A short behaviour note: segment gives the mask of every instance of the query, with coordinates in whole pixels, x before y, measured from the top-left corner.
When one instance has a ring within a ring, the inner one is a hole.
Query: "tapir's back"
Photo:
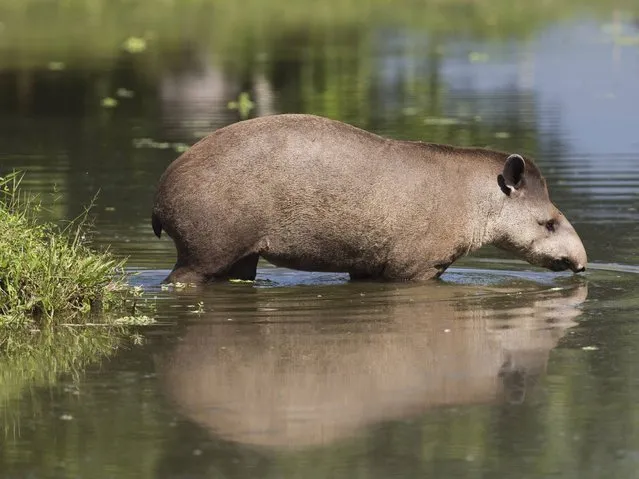
[[[205,174],[229,175],[223,179],[227,182],[240,177],[243,184],[253,176],[261,185],[273,178],[280,178],[285,181],[307,182],[314,183],[326,180],[341,180],[355,174],[362,180],[380,175],[382,171],[397,170],[398,162],[415,161],[401,152],[397,152],[397,143],[344,123],[311,115],[288,114],[262,117],[234,124],[218,130],[197,143],[171,166],[183,171],[187,164]]]
[[[293,114],[268,116],[234,124],[216,131],[199,142],[171,164],[161,179],[156,201],[156,210],[162,215],[167,210],[180,210],[183,215],[195,202],[198,209],[204,202],[210,210],[229,210],[229,214],[236,214],[245,207],[251,210],[243,212],[250,218],[259,210],[266,217],[276,219],[276,223],[307,220],[311,215],[316,224],[327,218],[326,211],[331,211],[330,223],[322,228],[350,228],[354,234],[376,227],[372,222],[404,220],[406,215],[414,216],[417,212],[413,201],[407,201],[416,195],[437,197],[444,169],[433,163],[435,155],[426,155],[418,144],[390,140],[343,123],[315,116]],[[347,221],[349,216],[356,216],[358,221],[352,224]],[[392,216],[387,210],[392,204]]]

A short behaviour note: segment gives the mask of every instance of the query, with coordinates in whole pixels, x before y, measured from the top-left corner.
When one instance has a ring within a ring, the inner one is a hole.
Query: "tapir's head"
[[[499,247],[513,252],[532,264],[557,271],[570,269],[574,272],[584,272],[587,262],[587,255],[581,240],[573,227],[560,211],[551,202],[544,179],[536,166],[518,155],[511,155],[505,161],[502,173],[497,176],[495,187],[501,190],[501,206],[496,219],[495,244]]]

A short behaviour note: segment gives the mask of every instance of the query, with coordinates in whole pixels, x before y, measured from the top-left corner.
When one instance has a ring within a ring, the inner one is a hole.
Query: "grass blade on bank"
[[[85,232],[89,210],[63,228],[50,223],[40,223],[38,216],[42,205],[34,198],[20,192],[21,175],[16,172],[0,178],[0,326],[11,327],[40,327],[72,323],[83,324],[96,321],[94,313],[125,312],[128,303],[139,293],[126,285],[124,269],[125,261],[114,257],[110,252],[96,252],[86,244]],[[110,315],[100,315],[101,321],[108,322]]]

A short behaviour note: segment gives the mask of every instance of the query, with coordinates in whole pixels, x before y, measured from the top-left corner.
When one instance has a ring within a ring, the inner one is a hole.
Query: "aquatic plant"
[[[240,119],[244,120],[248,118],[251,110],[254,108],[254,102],[250,99],[250,95],[246,92],[241,92],[237,99],[237,100],[232,101],[227,104],[228,109],[235,110],[239,113]]]
[[[95,322],[91,314],[97,312],[136,314],[136,305],[140,292],[126,285],[124,269],[124,260],[115,258],[109,251],[99,252],[90,249],[85,235],[88,228],[88,209],[78,218],[63,227],[49,223],[40,223],[38,217],[42,207],[36,198],[20,192],[21,174],[14,173],[0,178],[0,284],[0,326],[21,327],[40,327],[48,325]],[[0,334],[0,352],[5,348],[7,335]],[[102,321],[109,321],[109,315],[97,318]]]

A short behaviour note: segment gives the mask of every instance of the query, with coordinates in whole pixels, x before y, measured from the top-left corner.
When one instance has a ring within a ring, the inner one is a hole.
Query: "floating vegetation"
[[[460,124],[460,120],[456,118],[444,117],[427,117],[422,120],[425,125],[444,126],[449,126],[456,125]]]
[[[499,131],[501,132],[496,132],[494,135],[495,138],[500,139],[508,139],[512,136],[511,135],[509,132],[503,131]]]
[[[183,290],[187,288],[194,288],[198,286],[194,283],[189,283],[175,282],[177,283],[172,283],[162,284],[161,287],[162,292],[163,291],[178,290]]]
[[[411,106],[412,107],[407,107],[403,108],[402,113],[406,116],[416,116],[419,112],[418,108]]]
[[[490,56],[486,53],[480,52],[471,52],[468,54],[468,58],[471,63],[484,63],[488,62]]]
[[[52,71],[61,71],[65,69],[66,67],[65,63],[60,61],[51,61],[47,64],[47,68]]]
[[[127,38],[123,44],[122,43],[122,48],[129,53],[136,54],[144,52],[147,48],[147,42],[145,38],[132,36]]]
[[[117,106],[118,104],[118,100],[114,98],[110,97],[106,97],[101,100],[101,106],[105,108],[113,108]]]
[[[165,150],[168,149],[172,149],[178,153],[183,153],[189,149],[190,145],[184,143],[176,142],[161,142],[154,140],[150,138],[138,138],[133,140],[132,144],[134,148],[144,148],[161,149]]]
[[[117,97],[130,99],[134,97],[135,95],[134,91],[124,88],[118,88],[115,94]]]
[[[172,146],[174,150],[178,153],[183,153],[187,151],[190,147],[189,145],[182,143],[173,143]]]
[[[143,316],[125,316],[118,318],[114,320],[114,324],[118,325],[127,326],[146,326],[155,324],[158,322],[154,318],[147,316],[141,315]]]
[[[255,107],[254,102],[250,99],[250,95],[246,92],[243,92],[239,95],[237,100],[229,102],[227,105],[228,108],[232,110],[237,110],[241,119],[246,119],[250,116],[250,111]]]
[[[189,312],[192,314],[196,314],[200,315],[205,313],[204,305],[205,304],[201,301],[196,304],[198,305],[189,305],[188,307],[192,309],[194,310]]]

